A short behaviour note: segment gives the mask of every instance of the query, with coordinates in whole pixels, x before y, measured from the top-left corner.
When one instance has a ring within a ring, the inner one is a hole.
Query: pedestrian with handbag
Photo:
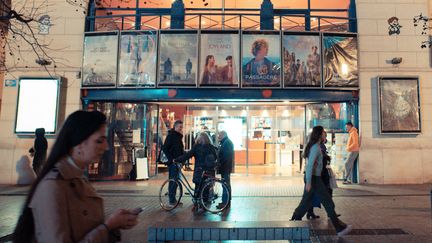
[[[321,178],[321,174],[323,166],[323,155],[320,146],[325,134],[323,126],[315,126],[313,129],[303,155],[307,160],[305,178],[305,189],[300,203],[293,213],[291,220],[301,220],[306,213],[308,209],[312,206],[312,202],[314,193],[318,195],[327,213],[327,214],[336,230],[338,236],[342,236],[347,234],[352,230],[352,226],[346,224],[340,220],[339,220],[335,211],[335,205],[328,191]]]

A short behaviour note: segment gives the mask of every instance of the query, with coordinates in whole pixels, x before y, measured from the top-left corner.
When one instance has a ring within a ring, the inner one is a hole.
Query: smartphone
[[[129,211],[131,212],[129,213],[137,215],[141,213],[143,210],[141,207],[138,207]]]

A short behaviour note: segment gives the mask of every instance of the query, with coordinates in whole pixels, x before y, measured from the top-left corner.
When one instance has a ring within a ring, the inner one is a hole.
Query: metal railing
[[[102,9],[95,9],[94,14],[87,17],[88,25],[88,31],[132,30],[147,30],[170,29],[171,18],[168,9],[155,14],[148,10],[143,13],[141,9],[104,8]],[[347,17],[336,16],[332,16],[331,12],[336,15],[347,13],[348,9],[316,9],[306,10],[281,9],[275,10],[274,21],[274,30],[315,31],[349,32],[349,21],[356,21]],[[214,9],[187,9],[184,17],[185,29],[192,29],[205,30],[209,29],[220,30],[224,29],[228,30],[232,29],[253,30],[260,28],[260,18],[259,9],[226,9],[224,14]],[[318,14],[310,15],[310,12],[317,13],[326,13],[326,15],[320,15]],[[131,14],[117,14],[128,12]],[[287,12],[295,13],[289,15]]]

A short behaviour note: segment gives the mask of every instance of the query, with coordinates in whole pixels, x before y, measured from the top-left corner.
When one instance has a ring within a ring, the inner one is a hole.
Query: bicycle
[[[226,182],[208,173],[208,171],[203,171],[202,179],[200,183],[198,192],[195,191],[185,176],[182,171],[182,164],[175,161],[174,163],[179,171],[179,175],[177,179],[167,179],[162,185],[159,192],[159,197],[160,205],[164,210],[169,211],[173,210],[178,206],[183,195],[183,186],[192,197],[192,201],[197,211],[199,206],[200,206],[210,213],[218,213],[224,210],[227,206],[230,200],[231,196],[229,188]],[[168,190],[171,184],[171,187],[176,186],[175,193],[175,201],[170,202]],[[226,190],[228,199],[224,204],[222,200],[222,195],[224,190]]]

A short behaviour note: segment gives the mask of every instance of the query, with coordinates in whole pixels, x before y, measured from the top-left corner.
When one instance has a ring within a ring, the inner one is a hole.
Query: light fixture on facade
[[[289,110],[284,110],[282,114],[283,117],[288,117],[289,115]]]
[[[247,116],[247,111],[246,110],[242,110],[241,115],[243,117]]]
[[[349,71],[348,65],[344,63],[341,65],[342,76],[343,75],[345,76],[348,75]]]
[[[262,113],[263,118],[264,117],[268,117],[269,115],[267,110],[263,110]]]
[[[207,111],[205,110],[202,111],[202,116],[205,117],[208,115]]]
[[[221,116],[227,116],[227,112],[225,110],[221,110]]]
[[[170,21],[166,21],[165,25],[168,27],[170,27]]]

